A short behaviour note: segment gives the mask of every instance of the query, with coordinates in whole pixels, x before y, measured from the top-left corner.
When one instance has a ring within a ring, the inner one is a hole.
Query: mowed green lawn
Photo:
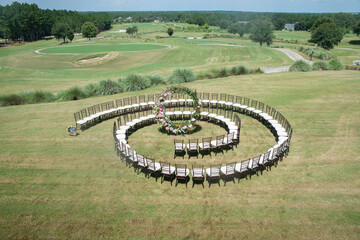
[[[169,46],[150,44],[126,44],[112,45],[98,44],[96,45],[80,45],[60,47],[55,47],[43,49],[38,52],[43,53],[62,53],[60,54],[68,53],[73,54],[73,53],[77,54],[84,53],[99,53],[106,52],[129,51],[138,51],[155,50],[165,48]]]
[[[115,154],[111,132],[113,120],[106,121],[87,130],[76,137],[67,136],[65,128],[74,122],[72,113],[90,105],[129,96],[160,92],[165,86],[151,88],[144,91],[88,99],[79,101],[8,107],[0,108],[0,235],[0,239],[71,238],[79,239],[122,238],[145,239],[304,239],[356,239],[360,234],[360,177],[360,112],[358,108],[360,101],[360,73],[356,71],[289,73],[254,75],[197,81],[185,85],[198,91],[221,92],[254,98],[272,106],[284,114],[294,128],[294,132],[289,156],[269,171],[260,176],[219,187],[215,184],[210,188],[197,185],[193,188],[180,184],[176,188],[168,182],[161,183],[152,178],[148,179],[125,166]],[[219,161],[232,155],[234,162],[267,148],[267,140],[274,141],[263,126],[242,116],[244,123],[241,143],[239,149],[213,159]],[[150,141],[141,139],[141,132],[146,136],[157,129],[149,127],[133,134],[129,140],[135,146],[145,145],[146,154],[156,154],[161,150],[164,159],[173,162],[171,153],[160,149],[169,148],[172,138],[154,133],[157,138]],[[204,134],[216,134],[222,129],[205,124],[203,128]],[[257,134],[263,134],[264,139],[256,140]]]
[[[89,64],[79,64],[77,60],[93,57],[94,53],[66,55],[42,54],[35,53],[36,50],[48,48],[42,51],[59,50],[69,50],[73,49],[72,45],[79,45],[79,43],[73,43],[63,47],[55,40],[43,41],[26,44],[22,46],[0,48],[0,94],[9,93],[16,93],[28,90],[46,90],[54,92],[76,86],[82,86],[105,79],[117,79],[132,73],[152,74],[157,73],[167,76],[171,74],[174,69],[183,67],[190,68],[196,71],[208,70],[212,68],[228,67],[236,65],[244,65],[248,67],[281,66],[291,65],[293,62],[284,54],[268,47],[260,47],[256,45],[235,47],[193,44],[186,39],[178,38],[155,39],[148,43],[173,46],[169,48],[145,51],[127,52],[117,52],[106,57],[97,62]],[[100,40],[94,40],[81,44],[111,45],[120,45],[125,43],[128,47],[134,44],[146,44],[144,39],[121,39],[109,38]],[[83,49],[89,49],[88,45]],[[151,45],[157,47],[160,45]]]

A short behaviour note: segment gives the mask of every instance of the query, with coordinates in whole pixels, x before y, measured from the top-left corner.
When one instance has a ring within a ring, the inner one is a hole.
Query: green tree
[[[96,37],[97,33],[97,29],[95,25],[93,24],[95,23],[89,22],[85,22],[82,26],[82,27],[81,31],[83,36],[90,39],[90,38],[95,37]]]
[[[5,25],[5,21],[1,20],[0,21],[0,38],[1,36],[4,40],[5,45],[7,43],[6,40],[9,35],[9,30]]]
[[[205,20],[202,16],[195,16],[195,18],[194,23],[200,26],[202,26],[206,23]]]
[[[72,30],[69,26],[68,24],[61,22],[57,22],[54,26],[52,30],[52,32],[56,39],[63,39],[64,44],[66,40],[66,39],[68,36],[69,32],[72,32]]]
[[[320,25],[312,31],[311,36],[311,40],[310,38],[309,42],[315,43],[319,46],[327,50],[334,48],[334,45],[338,45],[338,43],[342,40],[344,33],[343,29],[337,27],[335,23],[334,22],[330,23],[327,22]]]
[[[67,37],[70,41],[71,43],[74,38],[74,31],[72,29],[69,29],[68,33],[67,31]]]
[[[242,25],[235,23],[236,24],[232,24],[228,29],[228,32],[234,34],[239,34],[241,38],[244,35],[245,31],[245,30]]]
[[[329,18],[326,17],[322,17],[315,21],[311,28],[311,31],[313,31],[321,25],[327,23],[334,23],[334,21]]]
[[[355,33],[358,37],[360,34],[360,20],[354,25],[353,29],[354,35]]]
[[[138,27],[136,26],[130,26],[132,27],[128,27],[126,30],[126,33],[130,35],[133,35],[138,33]]]
[[[265,43],[269,46],[270,46],[272,42],[274,37],[273,28],[272,24],[268,21],[264,20],[258,20],[254,22],[250,31],[250,39],[255,42],[259,42],[259,43],[261,47],[263,43]]]
[[[207,23],[205,23],[202,27],[206,29],[209,29],[210,27],[211,26]]]
[[[285,19],[281,18],[279,18],[274,21],[274,26],[275,30],[283,30],[285,27],[286,22]]]
[[[168,28],[167,31],[168,35],[171,37],[173,35],[174,31],[172,28]]]

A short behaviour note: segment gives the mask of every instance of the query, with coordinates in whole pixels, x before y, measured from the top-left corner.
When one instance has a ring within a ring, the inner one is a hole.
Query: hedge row
[[[142,90],[154,86],[164,84],[177,84],[194,81],[198,79],[228,77],[226,76],[256,73],[262,72],[258,69],[248,69],[242,66],[237,66],[230,69],[225,68],[221,69],[214,69],[207,73],[200,73],[197,77],[192,70],[183,68],[175,69],[171,75],[167,79],[159,75],[144,75],[135,73],[131,74],[126,77],[115,80],[102,80],[96,83],[91,83],[82,87],[74,87],[54,94],[46,91],[28,91],[21,93],[4,95],[0,96],[0,105],[3,106],[30,104],[59,101],[69,101],[82,99],[96,96],[111,95],[125,92]]]

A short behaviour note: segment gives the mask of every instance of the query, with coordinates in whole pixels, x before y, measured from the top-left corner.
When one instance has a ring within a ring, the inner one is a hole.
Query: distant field
[[[43,49],[38,52],[43,53],[63,53],[61,54],[68,53],[97,53],[102,52],[123,51],[136,51],[155,50],[165,48],[169,46],[150,44],[124,44],[112,45],[98,44],[96,45],[80,45],[59,47],[55,47]]]

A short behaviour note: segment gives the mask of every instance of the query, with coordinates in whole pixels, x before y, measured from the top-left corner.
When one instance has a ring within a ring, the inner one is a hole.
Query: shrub
[[[249,69],[248,69],[244,66],[234,66],[233,68],[232,66],[231,73],[231,74],[236,75],[242,75],[247,74],[249,73]]]
[[[26,92],[21,94],[26,100],[27,103],[37,103],[50,102],[54,100],[54,96],[52,93],[39,90],[37,90],[33,92]]]
[[[134,73],[127,76],[124,81],[124,90],[127,91],[133,91],[142,90],[147,88],[150,87],[150,82],[148,78],[142,75]]]
[[[323,61],[318,61],[314,62],[312,66],[312,70],[329,70],[330,68],[328,63]]]
[[[84,92],[87,97],[92,97],[97,95],[98,85],[97,83],[89,83],[91,84],[87,84],[84,88]]]
[[[252,74],[261,73],[265,73],[259,68],[253,68],[255,69],[251,69],[250,72]]]
[[[115,81],[113,81],[109,79],[105,80],[101,80],[98,84],[98,87],[96,91],[96,95],[111,95],[116,94],[122,92],[123,92],[123,88]]]
[[[230,73],[230,71],[229,70],[225,68],[220,68],[222,69],[212,69],[211,72],[212,70],[212,74],[213,78],[217,78],[228,77]]]
[[[193,71],[189,69],[181,68],[177,68],[179,69],[175,69],[172,74],[169,78],[169,82],[172,83],[176,83],[191,82],[196,80],[196,77]]]
[[[197,73],[196,78],[199,79],[210,79],[214,78],[212,74],[207,72],[199,72],[201,73]]]
[[[299,60],[297,61],[290,67],[289,71],[308,72],[311,71],[311,66],[307,62],[300,60]]]
[[[152,86],[161,85],[159,84],[164,84],[166,83],[165,79],[161,76],[157,74],[153,75],[148,76],[149,82],[150,80],[150,85]]]
[[[19,105],[26,104],[26,100],[25,97],[22,96],[17,94],[8,94],[10,95],[6,95],[0,96],[1,107],[2,106]]]
[[[86,98],[86,94],[83,92],[81,88],[77,87],[74,87],[69,89],[58,93],[57,95],[57,99],[61,101],[77,100],[81,99]]]
[[[347,70],[360,70],[360,66],[352,66],[346,65],[344,68]]]
[[[339,61],[336,59],[332,59],[331,61],[330,59],[329,65],[331,70],[342,70],[344,68],[340,61]]]

